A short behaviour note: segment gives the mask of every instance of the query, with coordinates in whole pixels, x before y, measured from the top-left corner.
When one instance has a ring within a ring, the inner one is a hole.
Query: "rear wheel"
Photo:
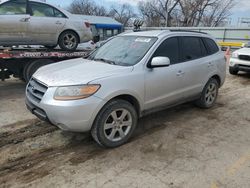
[[[59,42],[58,42],[61,49],[68,51],[72,51],[76,50],[77,47],[80,41],[79,42],[79,38],[75,32],[71,31],[66,31],[62,33],[59,38]]]
[[[114,100],[110,102],[106,105],[103,108],[98,114],[91,130],[92,136],[99,145],[110,148],[117,147],[127,142],[132,135],[136,127],[138,117],[135,109],[132,104],[126,101],[117,99],[119,100]]]
[[[24,77],[27,83],[31,78],[32,76],[40,67],[50,64],[55,62],[54,61],[49,59],[39,59],[37,60],[36,60],[27,65],[27,68],[26,68],[24,73],[25,77]]]
[[[199,107],[204,108],[211,108],[215,103],[218,95],[218,91],[219,85],[217,80],[213,78],[211,78],[207,83],[202,92],[201,97],[197,100],[195,104]]]
[[[233,75],[237,75],[239,71],[237,71],[239,70],[233,67],[229,67],[229,73]]]

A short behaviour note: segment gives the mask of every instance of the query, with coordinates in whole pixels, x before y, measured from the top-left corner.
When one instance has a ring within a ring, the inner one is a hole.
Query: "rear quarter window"
[[[209,38],[203,38],[203,40],[208,52],[208,55],[211,55],[216,53],[220,50],[219,49],[217,45],[214,40],[213,40]]]

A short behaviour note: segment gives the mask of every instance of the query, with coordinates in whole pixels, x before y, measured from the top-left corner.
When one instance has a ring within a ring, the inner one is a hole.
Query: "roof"
[[[81,17],[88,21],[92,24],[93,24],[98,28],[105,28],[116,29],[120,29],[123,25],[114,19],[110,17],[100,16],[81,15]]]
[[[202,36],[211,37],[211,36],[205,33],[193,31],[177,30],[153,30],[149,31],[145,31],[133,32],[128,32],[121,35],[128,36],[136,36],[153,37],[163,37],[167,35],[178,33],[178,36]]]

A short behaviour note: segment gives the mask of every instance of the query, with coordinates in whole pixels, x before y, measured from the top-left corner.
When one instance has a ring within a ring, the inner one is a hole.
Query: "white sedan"
[[[43,45],[49,48],[55,48],[58,44],[62,50],[75,50],[79,43],[83,43],[92,40],[92,34],[89,22],[76,15],[74,15],[62,9],[48,4],[40,1],[32,0],[0,0],[0,46],[27,45]]]

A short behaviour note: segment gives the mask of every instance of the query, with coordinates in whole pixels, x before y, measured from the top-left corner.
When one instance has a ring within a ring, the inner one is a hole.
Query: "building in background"
[[[94,36],[99,36],[100,40],[105,40],[110,37],[114,36],[122,32],[123,30],[123,25],[114,19],[110,17],[98,16],[93,16],[83,15],[81,16],[91,24],[91,28]]]

